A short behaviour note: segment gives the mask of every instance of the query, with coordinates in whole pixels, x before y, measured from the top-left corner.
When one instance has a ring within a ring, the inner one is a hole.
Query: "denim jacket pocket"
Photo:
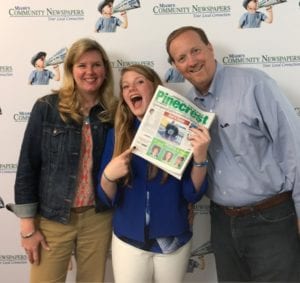
[[[49,150],[54,153],[58,153],[61,152],[63,146],[62,146],[65,140],[66,133],[65,129],[61,128],[54,127],[51,131],[49,137],[50,141],[49,146],[50,144]]]
[[[45,161],[49,161],[43,163],[46,164],[50,165],[53,170],[53,167],[57,167],[60,162],[60,158],[61,158],[66,154],[62,152],[66,149],[65,148],[64,144],[66,143],[66,129],[62,127],[58,127],[49,125],[51,126],[45,126],[43,129],[43,137],[42,146],[43,144],[42,154]]]
[[[41,190],[40,195],[40,200],[43,204],[41,209],[45,209],[45,205],[57,208],[61,205],[59,200],[57,196],[64,195],[64,192],[60,189],[66,187],[68,179],[63,170],[67,165],[68,155],[67,157],[68,149],[66,148],[67,144],[67,129],[63,127],[58,127],[55,125],[48,124],[43,126],[42,146],[42,150],[43,166],[41,169],[41,180],[40,186]]]

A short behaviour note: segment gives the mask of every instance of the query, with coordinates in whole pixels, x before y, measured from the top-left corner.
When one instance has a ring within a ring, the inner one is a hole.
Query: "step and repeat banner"
[[[0,14],[0,35],[1,39],[0,68],[0,208],[0,281],[8,283],[27,282],[29,267],[24,250],[20,247],[19,224],[18,219],[4,208],[5,203],[13,202],[14,182],[21,142],[33,103],[40,97],[59,87],[63,76],[63,58],[69,46],[76,40],[83,37],[90,37],[97,40],[106,50],[110,58],[115,77],[116,86],[115,90],[118,95],[119,72],[122,68],[134,63],[147,65],[155,69],[164,81],[166,86],[184,94],[191,86],[168,63],[165,48],[165,41],[170,32],[183,25],[195,25],[204,28],[215,49],[216,59],[226,65],[257,68],[263,70],[276,79],[279,85],[294,107],[296,112],[300,115],[300,40],[299,36],[300,18],[300,2],[296,0],[260,0],[256,12],[256,20],[252,21],[251,9],[252,1],[234,0],[117,0],[105,2],[96,0],[85,1],[81,0],[64,1],[60,0],[17,0],[2,0]],[[193,248],[188,267],[185,282],[216,282],[215,262],[210,243],[209,199],[204,198],[195,207]],[[73,257],[68,276],[68,282],[75,282],[76,261]],[[113,282],[110,256],[107,262],[106,282]],[[106,10],[109,4],[113,4],[114,14],[107,19]],[[44,68],[44,77],[37,76],[36,66]]]

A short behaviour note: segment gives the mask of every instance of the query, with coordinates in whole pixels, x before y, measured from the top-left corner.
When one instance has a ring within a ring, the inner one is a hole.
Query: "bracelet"
[[[199,162],[195,162],[194,160],[193,165],[193,166],[200,167],[204,167],[208,166],[208,160],[206,159],[205,161]]]
[[[105,172],[104,170],[103,172],[103,176],[108,182],[115,183],[116,181],[117,180],[113,180],[108,177]]]
[[[22,235],[22,231],[20,234],[23,239],[27,239],[31,237],[35,234],[36,230],[33,230],[33,231],[29,233],[24,235],[23,233]]]

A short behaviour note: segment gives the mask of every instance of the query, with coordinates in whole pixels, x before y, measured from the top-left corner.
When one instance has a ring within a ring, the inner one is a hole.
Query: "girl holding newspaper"
[[[190,140],[193,150],[193,159],[187,168],[181,180],[172,177],[140,157],[133,154],[130,146],[136,131],[146,111],[157,86],[162,84],[158,75],[151,68],[141,65],[132,65],[122,70],[120,84],[121,93],[115,120],[115,127],[108,134],[100,168],[98,191],[99,197],[109,205],[115,208],[113,223],[112,255],[114,278],[117,283],[130,282],[182,282],[188,262],[191,246],[192,233],[188,221],[188,203],[195,203],[199,201],[205,192],[207,185],[206,177],[207,153],[210,137],[208,130],[202,126],[191,129]]]

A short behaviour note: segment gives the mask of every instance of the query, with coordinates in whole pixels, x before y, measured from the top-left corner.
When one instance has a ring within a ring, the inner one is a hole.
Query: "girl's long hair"
[[[138,73],[142,75],[153,84],[154,91],[158,86],[163,84],[160,78],[156,72],[151,68],[147,66],[138,64],[134,64],[124,68],[121,70],[120,87],[120,96],[117,108],[115,119],[115,141],[113,157],[116,157],[129,148],[133,140],[136,131],[134,122],[136,118],[130,110],[123,97],[122,86],[122,79],[125,73],[129,71],[133,71]],[[148,175],[149,179],[153,179],[157,175],[158,169],[156,166],[149,164],[148,169]],[[131,177],[131,172],[123,178],[124,185],[129,185]],[[164,182],[168,175],[164,173],[162,182]]]

